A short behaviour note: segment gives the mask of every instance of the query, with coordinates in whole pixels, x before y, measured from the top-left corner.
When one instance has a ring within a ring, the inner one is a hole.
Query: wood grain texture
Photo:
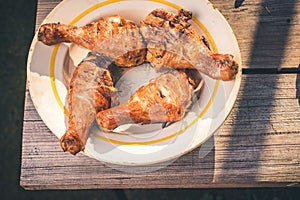
[[[238,41],[241,52],[243,63],[243,68],[248,68],[252,69],[261,68],[274,68],[279,70],[282,68],[298,68],[300,62],[300,58],[299,54],[300,50],[300,23],[299,19],[300,9],[300,0],[289,0],[285,1],[277,0],[248,0],[244,1],[220,0],[211,0],[215,7],[224,15],[231,27]],[[235,2],[242,2],[239,6],[235,6]]]
[[[145,167],[133,168],[108,165],[79,153],[76,157],[62,151],[59,145],[59,140],[46,126],[34,108],[29,92],[26,91],[22,148],[22,160],[20,182],[21,186],[28,190],[55,189],[82,189],[105,188],[170,188],[231,187],[300,186],[300,85],[300,74],[256,74],[256,69],[268,69],[295,68],[299,67],[300,43],[300,25],[299,21],[300,3],[296,0],[281,1],[277,0],[249,0],[245,1],[219,0],[210,0],[214,5],[225,16],[232,28],[239,43],[244,64],[242,68],[252,70],[253,74],[243,75],[241,89],[236,103],[219,132],[202,146],[179,158],[165,168],[165,163]],[[47,14],[62,0],[38,0],[36,29],[40,24]]]
[[[181,157],[167,167],[163,167],[165,163],[152,166],[142,167],[138,169],[127,167],[107,165],[82,154],[75,156],[62,152],[58,140],[48,129],[39,117],[28,94],[25,108],[22,155],[21,184],[25,189],[71,189],[94,188],[171,188],[220,187],[246,187],[299,185],[300,179],[300,114],[299,98],[300,82],[299,75],[293,74],[285,75],[244,75],[238,99],[231,113],[218,133],[206,143],[188,154]],[[133,173],[137,170],[148,171],[144,173]],[[160,166],[164,168],[152,171]]]

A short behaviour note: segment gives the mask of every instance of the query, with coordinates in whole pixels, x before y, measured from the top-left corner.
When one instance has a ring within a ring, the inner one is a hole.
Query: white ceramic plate
[[[110,134],[103,134],[96,125],[92,129],[84,153],[101,161],[108,163],[124,165],[147,165],[175,159],[201,145],[218,130],[228,115],[236,100],[241,80],[241,69],[235,80],[227,82],[213,80],[203,75],[205,83],[200,99],[194,104],[183,120],[162,129],[160,125],[136,125],[122,126],[133,134],[126,135]],[[241,66],[241,58],[239,48],[235,37],[230,27],[218,10],[214,8],[212,4],[205,0],[171,0],[167,1],[161,0],[141,0],[137,1],[131,0],[127,1],[113,0],[63,0],[47,17],[43,23],[58,22],[69,24],[83,25],[112,14],[118,14],[126,18],[133,20],[137,23],[155,8],[165,8],[172,11],[182,8],[193,12],[193,24],[199,32],[209,40],[210,45],[215,52],[232,54]],[[47,46],[37,41],[36,33],[31,46],[28,59],[28,76],[30,93],[35,106],[40,116],[52,132],[59,138],[64,134],[67,126],[67,93],[68,81],[75,66],[86,56],[87,50],[72,44],[62,44],[54,46]],[[129,95],[141,84],[158,75],[149,67],[138,67],[132,69],[121,79],[128,84],[119,84],[123,91],[127,90]],[[124,100],[129,97],[124,95]]]

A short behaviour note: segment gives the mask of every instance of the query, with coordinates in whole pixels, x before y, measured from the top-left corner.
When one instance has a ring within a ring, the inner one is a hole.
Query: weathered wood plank
[[[134,173],[136,169],[107,165],[101,162],[80,154],[75,156],[62,152],[58,140],[48,129],[41,120],[35,110],[28,94],[26,100],[24,122],[21,174],[20,184],[27,189],[72,189],[95,188],[167,188],[224,187],[247,187],[299,185],[300,179],[300,130],[300,115],[299,96],[300,84],[299,74],[290,74],[282,75],[275,74],[271,75],[243,75],[241,90],[234,108],[219,132],[205,144],[191,152],[181,157],[167,167],[163,167],[165,163],[141,168],[150,172]],[[161,170],[153,170],[160,166]]]
[[[276,186],[299,186],[300,177],[300,143],[299,138],[300,112],[300,81],[299,74],[275,75],[244,75],[240,92],[236,104],[219,132],[205,144],[186,155],[181,157],[167,167],[163,168],[164,164],[139,168],[138,170],[151,171],[146,173],[133,173],[125,172],[123,167],[112,166],[108,167],[103,163],[83,155],[72,156],[67,153],[63,153],[59,145],[59,139],[52,134],[40,118],[33,105],[27,90],[25,103],[21,174],[20,183],[25,189],[70,189],[115,188],[163,188],[228,187],[253,187]],[[297,68],[299,64],[300,33],[298,16],[300,11],[300,5],[298,0],[291,0],[283,2],[279,0],[254,0],[240,1],[241,5],[234,7],[234,1],[228,0],[211,0],[229,22],[238,40],[240,47],[245,69],[262,69]],[[37,27],[47,15],[61,0],[38,0]],[[161,170],[153,170],[160,166]]]
[[[220,10],[231,26],[237,38],[240,47],[243,63],[243,68],[263,68],[261,69],[270,68],[280,69],[283,68],[298,68],[300,61],[300,23],[299,19],[300,9],[300,4],[299,0],[288,0],[283,2],[280,0],[249,0],[245,1],[219,0],[211,0],[215,7]],[[235,6],[235,2],[243,2],[239,5]]]

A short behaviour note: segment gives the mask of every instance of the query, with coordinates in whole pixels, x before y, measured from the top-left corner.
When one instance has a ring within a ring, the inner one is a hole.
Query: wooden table
[[[214,149],[206,149],[207,155],[203,154],[207,143],[178,159],[170,165],[159,170],[143,173],[137,173],[123,172],[109,167],[101,162],[81,154],[75,156],[62,152],[59,144],[59,140],[45,125],[34,108],[29,92],[26,91],[22,148],[22,159],[20,183],[22,187],[29,190],[52,189],[82,189],[105,188],[193,188],[232,187],[299,186],[300,178],[300,76],[299,72],[300,54],[300,0],[282,0],[211,0],[215,7],[219,9],[231,26],[237,38],[241,51],[243,62],[243,75],[241,89],[236,103],[231,113],[225,122],[220,132],[209,140],[210,144],[214,143]],[[38,0],[36,27],[38,26],[50,11],[58,4],[61,0]]]

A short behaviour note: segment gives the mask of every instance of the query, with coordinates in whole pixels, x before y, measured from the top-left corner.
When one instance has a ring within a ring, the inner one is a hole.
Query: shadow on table
[[[229,180],[236,169],[230,163],[242,161],[239,159],[247,159],[247,164],[240,166],[247,174],[244,175],[248,181],[256,182],[260,171],[260,163],[257,161],[261,160],[261,147],[264,143],[264,135],[270,131],[270,121],[266,121],[266,116],[271,116],[273,111],[272,109],[277,86],[276,78],[272,85],[262,85],[253,86],[253,75],[249,75],[244,78],[242,88],[243,92],[240,96],[241,101],[240,105],[236,105],[238,110],[235,118],[237,120],[233,122],[233,130],[229,140],[228,148],[232,148],[228,152],[233,151],[224,156],[224,163],[221,169],[224,173],[221,172],[218,177],[219,181],[225,182]],[[269,72],[278,73],[282,64],[291,24],[290,22],[294,18],[296,13],[295,8],[297,0],[290,0],[283,10],[280,0],[262,0],[259,13],[259,18],[257,22],[256,29],[249,62],[249,69],[242,72],[254,74],[266,74]],[[251,86],[251,92],[261,90],[261,87],[268,87],[268,97],[254,96],[249,99],[248,91]],[[262,100],[267,100],[268,106],[262,111],[259,109],[255,109],[255,104],[257,105]],[[242,141],[239,145],[236,138],[240,135],[245,135],[248,141]],[[297,82],[297,98],[299,99],[300,90],[299,75],[298,73]],[[244,1],[240,0],[236,0],[234,7],[236,8],[242,5]],[[241,128],[249,125],[249,129],[243,132],[246,128]],[[264,117],[260,118],[262,112],[264,112]],[[240,181],[244,181],[243,177],[241,177]],[[275,48],[270,48],[271,45]],[[244,120],[239,120],[241,117]]]
[[[242,5],[245,0],[235,0],[234,8],[238,8]]]

